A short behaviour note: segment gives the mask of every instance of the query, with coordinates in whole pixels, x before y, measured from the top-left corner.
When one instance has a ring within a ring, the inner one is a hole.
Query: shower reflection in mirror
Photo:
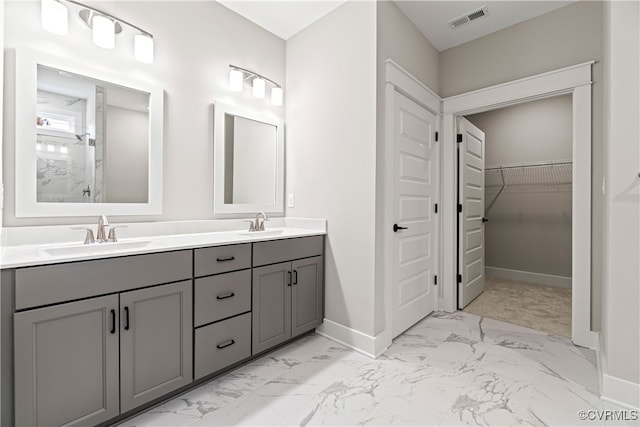
[[[125,203],[146,203],[148,197],[149,94],[56,69],[38,65],[36,115],[36,170],[37,202],[96,203],[112,202]]]

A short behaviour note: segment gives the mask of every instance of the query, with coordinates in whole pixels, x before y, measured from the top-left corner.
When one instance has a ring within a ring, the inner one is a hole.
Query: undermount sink
[[[146,248],[152,245],[153,241],[128,241],[126,242],[94,243],[92,244],[71,244],[67,245],[44,248],[41,250],[48,255],[53,256],[96,255],[97,254],[110,253],[125,250],[139,249]]]
[[[277,236],[282,234],[284,230],[267,230],[263,231],[256,231],[240,233],[237,233],[238,235],[252,237],[264,237]]]

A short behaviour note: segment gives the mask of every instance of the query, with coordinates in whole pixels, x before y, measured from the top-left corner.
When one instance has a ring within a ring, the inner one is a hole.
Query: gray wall
[[[376,134],[377,144],[376,167],[377,171],[384,170],[385,130],[384,126],[385,104],[385,61],[390,58],[409,72],[437,94],[439,89],[439,53],[415,26],[392,1],[377,1],[377,111]],[[382,268],[384,264],[384,248],[382,240],[385,225],[382,221],[382,214],[385,205],[384,194],[384,175],[380,172],[376,174],[376,238],[376,261],[375,330],[376,335],[385,329],[384,293],[384,280]]]
[[[500,194],[489,209],[489,204],[497,195],[497,187],[489,187],[485,194],[485,216],[490,220],[485,225],[485,266],[565,277],[571,277],[571,208],[572,200],[570,188],[563,191],[547,191],[542,187],[535,186],[513,192],[508,189]],[[572,156],[572,113],[571,96],[566,95],[521,104],[514,106],[465,117],[485,132],[485,163],[487,167],[512,164],[564,160],[570,160]]]
[[[440,57],[440,94],[445,97],[561,68],[592,60],[600,61],[593,66],[592,163],[592,329],[600,330],[603,262],[603,239],[602,226],[603,222],[601,185],[603,176],[603,68],[602,64],[603,38],[603,2],[579,1],[573,4],[443,52]]]
[[[100,68],[118,69],[135,79],[156,83],[164,88],[164,155],[163,214],[155,216],[113,217],[112,222],[208,219],[212,217],[213,195],[213,124],[211,104],[216,101],[243,106],[256,112],[271,113],[284,119],[284,107],[271,107],[268,96],[261,100],[254,99],[249,88],[240,93],[228,90],[229,64],[251,69],[281,84],[285,83],[285,41],[214,1],[127,1],[91,2],[93,6],[130,22],[152,33],[155,41],[155,59],[153,64],[142,64],[133,59],[133,46],[128,44],[129,40],[118,38],[114,50],[105,50],[93,45],[90,34],[75,17],[70,18],[69,36],[56,36],[40,28],[40,1],[6,2],[4,26],[5,36],[5,49],[28,47],[46,50],[52,54],[74,58]],[[13,108],[5,108],[4,151],[4,180],[6,195],[4,226],[87,223],[94,220],[80,217],[62,218],[15,218]],[[4,75],[6,88],[13,86],[11,64],[7,61],[8,72]],[[5,91],[5,106],[13,106],[12,88]]]
[[[326,244],[325,273],[325,319],[372,336],[374,319],[374,268],[376,148],[376,4],[372,2],[347,2],[289,39],[286,45],[287,68],[286,109],[286,187],[288,193],[295,193],[296,207],[286,209],[286,216],[327,218],[329,224]]]

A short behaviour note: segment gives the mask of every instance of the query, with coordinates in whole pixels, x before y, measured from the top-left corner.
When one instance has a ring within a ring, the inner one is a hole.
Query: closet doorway
[[[572,95],[563,95],[519,104],[459,118],[459,130],[462,137],[459,146],[459,198],[462,209],[459,228],[459,271],[462,280],[458,296],[459,308],[471,313],[571,338],[572,206]]]
[[[456,280],[458,251],[456,238],[458,217],[456,196],[458,188],[456,129],[457,118],[531,101],[567,94],[572,98],[572,183],[572,269],[571,340],[578,345],[595,349],[598,345],[598,334],[591,330],[591,199],[592,183],[591,160],[591,114],[591,68],[594,61],[579,64],[445,98],[442,103],[443,114],[442,177],[442,203],[443,207],[442,226],[443,233],[442,246],[442,268],[445,281],[438,307],[447,311],[456,311],[458,284]]]

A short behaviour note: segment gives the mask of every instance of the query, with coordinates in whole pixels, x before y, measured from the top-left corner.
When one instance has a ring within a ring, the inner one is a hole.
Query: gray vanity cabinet
[[[120,294],[120,378],[121,412],[125,412],[190,383],[192,379],[192,295],[191,280],[177,283],[127,292]]]
[[[118,294],[16,313],[14,317],[15,349],[15,424],[23,426],[83,425],[94,425],[119,415],[119,376]]]
[[[254,261],[252,289],[252,308],[253,312],[252,329],[252,354],[257,354],[303,333],[312,330],[322,322],[323,312],[323,236],[310,237],[254,243]],[[256,267],[259,263],[270,264]]]
[[[323,309],[323,269],[322,256],[313,257],[292,262],[292,270],[293,274],[291,320],[292,336],[296,336],[315,328],[322,323]]]
[[[253,269],[253,278],[252,307],[253,311],[252,332],[252,354],[257,354],[291,338],[291,284],[290,280],[291,272],[291,262],[287,262]]]

